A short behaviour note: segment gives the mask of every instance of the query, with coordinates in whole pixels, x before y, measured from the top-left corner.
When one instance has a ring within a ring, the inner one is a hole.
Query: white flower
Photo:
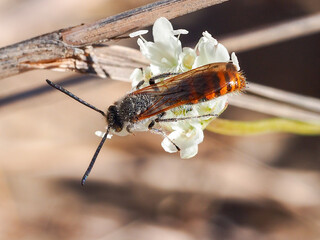
[[[197,45],[196,44],[196,49],[199,53],[195,60],[194,67],[193,65],[194,68],[205,65],[209,63],[220,62],[227,62],[231,59],[226,48],[215,39],[208,32],[204,32]]]
[[[163,140],[161,144],[162,146],[167,152],[172,153],[177,151],[176,147],[170,142],[170,140],[174,142],[175,144],[181,148],[180,153],[181,158],[190,158],[196,155],[198,151],[198,144],[202,142],[204,137],[203,132],[198,130],[201,129],[201,125],[198,121],[198,123],[195,122],[190,124],[185,124],[185,125],[184,129],[177,125],[173,127],[174,131],[169,134],[168,137]],[[192,141],[189,140],[192,139]]]
[[[96,136],[103,138],[106,133],[107,132],[97,131],[95,133]],[[113,138],[112,137],[112,135],[110,132],[107,137],[109,139]]]
[[[192,69],[196,58],[197,58],[196,52],[195,50],[191,48],[185,47],[182,52],[179,56],[179,62],[180,70],[184,72]]]
[[[230,57],[226,48],[215,39],[207,32],[205,31],[194,49],[190,48],[183,48],[179,39],[180,35],[189,33],[184,29],[174,30],[170,22],[165,18],[161,17],[154,22],[153,31],[154,42],[146,41],[140,34],[146,32],[134,33],[130,36],[141,36],[137,41],[141,52],[150,62],[150,66],[142,70],[138,69],[134,70],[131,76],[133,90],[135,90],[137,85],[141,80],[145,80],[143,87],[149,85],[148,80],[153,76],[163,73],[173,72],[174,73],[184,72],[210,63],[219,62],[230,62]],[[192,119],[169,122],[159,122],[157,127],[168,133],[168,137],[163,140],[161,144],[165,151],[172,153],[177,151],[177,149],[172,142],[173,142],[181,149],[180,154],[181,158],[190,158],[196,155],[198,151],[198,146],[204,139],[203,130],[214,118],[222,113],[227,106],[227,94],[212,100],[192,105],[184,105],[168,110],[164,118],[172,118],[193,117]],[[232,52],[231,59],[238,71],[240,69],[236,55]],[[213,113],[214,117],[197,118],[197,116],[205,115]]]
[[[232,52],[231,57],[232,62],[236,67],[237,71],[241,70],[240,69],[239,62],[237,58],[237,57],[234,52]]]
[[[143,72],[140,68],[136,68],[132,73],[130,76],[130,80],[132,81],[132,90],[136,90],[136,86],[143,80],[146,80],[151,78],[152,77],[152,73],[150,69],[150,67],[147,67],[143,69]],[[139,88],[144,87],[149,85],[147,81],[145,81],[145,83]]]
[[[143,37],[139,38],[137,42],[143,55],[150,61],[150,67],[153,74],[159,74],[165,72],[178,72],[178,62],[179,56],[182,51],[181,43],[175,35],[185,34],[189,33],[185,30],[173,30],[171,23],[167,19],[162,17],[156,20],[153,27],[153,34],[154,42],[148,42]]]

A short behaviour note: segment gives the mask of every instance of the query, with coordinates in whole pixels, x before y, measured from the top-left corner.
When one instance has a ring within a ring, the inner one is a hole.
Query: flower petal
[[[173,141],[180,136],[181,132],[179,131],[174,131],[171,133],[165,138],[164,139],[161,144],[161,145],[166,152],[173,153],[178,151],[176,147],[175,147],[171,141]]]
[[[137,68],[131,73],[131,74],[129,78],[132,82],[132,88],[136,88],[136,87],[143,78],[143,74],[141,69]]]
[[[103,138],[106,133],[107,132],[97,131],[95,133],[96,136]],[[113,135],[114,134],[110,134],[110,132],[107,137],[109,139],[111,139]]]
[[[215,48],[215,53],[214,53],[211,55],[209,60],[213,62],[228,62],[230,58],[228,51],[223,45],[219,43]]]
[[[191,48],[185,47],[182,52],[179,56],[179,66],[182,71],[187,71],[191,70],[193,65],[196,58],[196,54],[195,50]]]
[[[180,151],[180,157],[183,159],[188,159],[194,157],[198,152],[198,145],[196,145],[198,144],[194,145],[190,147],[183,149]]]
[[[160,43],[167,44],[167,43],[173,35],[174,36],[173,32],[173,28],[171,23],[164,17],[159,17],[155,22],[153,26],[153,31],[152,29],[153,34],[153,38],[155,43]]]
[[[231,57],[232,62],[236,67],[237,71],[241,70],[240,69],[239,62],[237,58],[237,57],[234,52],[232,52]]]
[[[226,48],[221,44],[217,42],[217,40],[212,37],[208,32],[204,32],[202,37],[199,41],[196,47],[197,52],[198,50],[198,55],[195,61],[193,68],[199,67],[209,63],[220,62],[228,62],[230,58],[229,54]]]

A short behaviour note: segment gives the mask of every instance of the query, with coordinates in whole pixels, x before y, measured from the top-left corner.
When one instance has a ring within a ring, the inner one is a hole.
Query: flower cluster
[[[144,30],[130,34],[131,37],[139,36],[137,42],[140,47],[141,52],[150,62],[150,66],[143,69],[135,69],[131,75],[132,85],[132,89],[135,90],[137,85],[141,80],[145,80],[143,87],[148,86],[150,77],[165,73],[181,73],[210,63],[221,62],[229,62],[230,58],[229,54],[226,48],[215,39],[207,32],[203,32],[203,36],[200,39],[195,48],[183,47],[179,38],[181,34],[187,34],[189,31],[182,29],[174,30],[170,22],[165,18],[161,17],[154,22],[153,31],[154,42],[146,41],[141,35],[148,32]],[[181,149],[180,154],[181,158],[190,158],[196,155],[198,151],[198,144],[202,142],[204,137],[203,130],[215,117],[210,117],[204,118],[196,118],[172,122],[160,122],[159,127],[164,131],[168,133],[168,138],[164,138],[161,144],[165,151],[172,153],[177,151],[176,147],[172,144],[171,140]],[[171,118],[192,117],[210,114],[217,116],[221,114],[227,106],[227,95],[212,100],[192,105],[185,105],[171,109],[166,112],[165,118]],[[236,55],[232,52],[231,60],[238,70],[240,70]]]

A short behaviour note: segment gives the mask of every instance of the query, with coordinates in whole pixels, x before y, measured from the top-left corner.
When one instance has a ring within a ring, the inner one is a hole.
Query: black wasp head
[[[123,127],[123,122],[119,116],[117,107],[115,105],[111,105],[108,109],[106,117],[107,123],[109,127],[117,132],[118,132],[122,131]]]

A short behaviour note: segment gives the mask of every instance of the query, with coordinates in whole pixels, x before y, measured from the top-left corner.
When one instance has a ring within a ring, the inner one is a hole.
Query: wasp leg
[[[208,114],[197,116],[184,117],[178,118],[164,118],[166,119],[159,118],[155,119],[155,122],[175,122],[185,120],[195,119],[199,118],[212,117],[216,117],[219,115],[211,113],[213,114]]]
[[[137,85],[136,88],[137,90],[141,88],[140,87],[145,83],[145,80],[141,80]]]
[[[135,86],[136,90],[139,90],[141,86],[145,83],[145,80],[141,80],[136,86],[136,88]],[[141,67],[139,68],[142,73],[142,76],[144,76],[144,69]]]
[[[164,137],[166,138],[176,147],[177,151],[180,151],[180,148],[165,134],[161,129],[153,128],[154,124],[155,126],[155,122],[156,121],[152,120],[148,127],[149,130],[155,133],[160,134]]]
[[[165,73],[154,76],[149,79],[149,84],[151,85],[155,84],[155,80],[162,78],[168,77],[171,76],[181,74],[179,73],[172,73],[168,72],[170,73]]]
[[[157,115],[158,116],[157,119],[159,119],[163,117],[164,115],[165,117],[166,112],[163,112]]]
[[[133,124],[129,124],[128,126],[127,124],[126,130],[127,132],[134,135],[135,134],[131,131],[133,127]]]

